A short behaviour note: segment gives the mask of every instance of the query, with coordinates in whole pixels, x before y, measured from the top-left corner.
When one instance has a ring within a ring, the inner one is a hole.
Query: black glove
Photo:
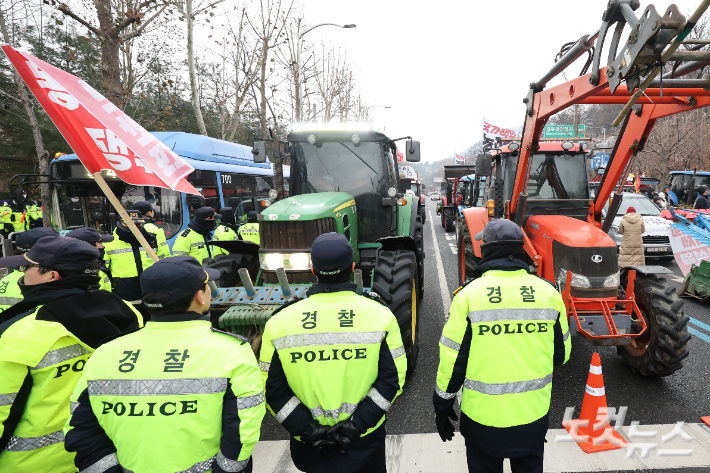
[[[310,424],[311,433],[302,436],[302,440],[313,450],[316,455],[320,455],[325,452],[336,448],[337,447],[335,442],[330,435],[329,436],[331,428],[327,426],[323,426],[314,421],[313,420]]]
[[[449,419],[456,421],[459,419],[452,405],[448,413],[440,414],[436,414],[436,427],[440,437],[443,442],[453,439],[455,430],[454,426]]]
[[[337,424],[330,429],[330,434],[341,453],[344,453],[352,442],[357,439],[367,431],[357,426],[350,420],[346,420]]]

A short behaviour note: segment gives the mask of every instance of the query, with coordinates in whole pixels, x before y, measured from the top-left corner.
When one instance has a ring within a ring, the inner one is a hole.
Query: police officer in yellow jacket
[[[23,277],[23,272],[19,270],[13,270],[10,268],[11,272],[0,280],[0,322],[4,321],[4,317],[1,313],[22,300],[23,298],[19,285],[19,280]],[[59,235],[54,229],[41,227],[29,230],[18,234],[15,240],[15,246],[14,255],[21,255],[29,251],[38,240],[46,236],[54,236]]]
[[[195,211],[193,220],[188,224],[188,228],[179,234],[173,245],[173,255],[178,256],[190,256],[194,258],[201,264],[206,257],[214,258],[213,246],[206,243],[213,240],[212,234],[216,227],[216,220],[221,218],[222,216],[216,213],[212,207],[201,207]]]
[[[141,275],[143,297],[153,316],[143,330],[120,337],[106,344],[93,354],[72,397],[73,414],[66,427],[66,450],[76,452],[75,464],[80,471],[109,473],[132,472],[252,472],[251,453],[259,438],[261,424],[265,411],[263,388],[258,366],[251,347],[243,337],[213,329],[209,321],[210,293],[207,282],[220,276],[216,270],[203,268],[193,257],[179,256],[159,261]]]
[[[213,236],[213,241],[232,241],[239,240],[240,238],[235,230],[236,228],[236,222],[234,210],[232,207],[225,207],[220,209],[219,214],[221,217],[219,224],[215,230]],[[219,247],[213,246],[214,254],[228,254],[229,252]]]
[[[100,278],[99,287],[101,289],[111,292],[112,288],[111,280],[108,273],[111,271],[105,266],[104,256],[105,252],[104,243],[108,243],[114,241],[114,235],[102,234],[92,228],[81,228],[72,231],[66,234],[67,237],[74,238],[87,242],[99,250],[100,254],[99,260],[100,266],[98,274]]]
[[[463,385],[461,432],[466,442],[468,466],[470,472],[502,472],[504,458],[509,458],[513,472],[542,472],[545,435],[547,431],[552,385],[553,367],[564,364],[569,359],[571,344],[565,306],[561,297],[554,285],[529,273],[529,265],[524,261],[523,234],[519,226],[506,219],[494,219],[474,238],[485,243],[481,247],[483,259],[474,274],[474,280],[463,287],[454,299],[439,343],[440,359],[433,401],[436,414],[436,427],[443,441],[452,440],[454,428],[449,419],[458,419],[453,408],[457,393]]]
[[[74,472],[73,455],[65,450],[63,428],[70,414],[70,398],[87,360],[106,338],[139,328],[142,322],[138,313],[112,293],[98,290],[97,264],[98,250],[85,242],[60,236],[48,236],[39,240],[28,253],[0,259],[0,266],[25,268],[20,284],[24,299],[2,314],[11,317],[0,325],[0,472],[33,473],[41,472],[64,473]]]
[[[264,377],[266,401],[273,414],[291,436],[291,455],[296,468],[309,473],[332,472],[385,472],[385,415],[404,385],[407,366],[405,351],[397,321],[391,311],[381,303],[355,294],[356,285],[349,281],[354,268],[352,247],[344,236],[336,233],[326,233],[315,239],[312,246],[312,271],[319,280],[307,293],[308,298],[282,308],[266,324],[260,352],[260,366]]]
[[[238,232],[239,235],[242,240],[250,241],[257,244],[260,244],[260,239],[258,218],[258,214],[254,211],[247,212],[247,223],[240,226]]]
[[[166,238],[165,231],[155,224],[155,212],[151,203],[147,201],[138,201],[133,204],[133,209],[140,211],[146,222],[143,227],[149,232],[155,234],[157,238],[158,250],[157,254],[160,259],[170,256],[170,250]]]
[[[123,221],[119,221],[114,232],[114,239],[104,245],[105,252],[104,257],[107,268],[111,271],[116,295],[136,306],[148,318],[148,314],[142,304],[141,291],[139,278],[143,271],[154,263],[145,249]],[[145,221],[138,210],[126,210],[130,217],[139,229],[146,240],[156,253],[158,252],[157,236],[143,228]]]

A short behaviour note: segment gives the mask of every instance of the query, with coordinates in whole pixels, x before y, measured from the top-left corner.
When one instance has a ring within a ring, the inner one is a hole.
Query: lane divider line
[[[692,317],[689,317],[690,321],[690,323],[709,332],[710,332],[710,325],[704,323]]]
[[[428,219],[430,223],[431,230],[434,246],[437,266],[437,270],[440,288],[442,302],[444,310],[444,318],[448,313],[451,304],[451,298],[448,290],[446,277],[444,271],[439,247],[434,225],[434,219],[433,219],[430,211],[428,209]]]
[[[691,327],[688,327],[688,332],[697,337],[698,337],[708,343],[710,343],[710,336],[707,335],[702,332]]]

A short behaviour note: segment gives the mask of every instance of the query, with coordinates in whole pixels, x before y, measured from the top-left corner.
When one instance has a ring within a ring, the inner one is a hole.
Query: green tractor
[[[305,297],[305,292],[316,280],[310,269],[310,249],[315,237],[327,232],[339,232],[347,237],[353,249],[356,268],[354,279],[359,292],[375,292],[395,315],[399,323],[410,370],[415,366],[419,350],[418,305],[423,294],[424,263],[423,228],[417,200],[405,192],[412,186],[410,179],[399,179],[396,141],[407,139],[404,154],[409,162],[420,161],[420,145],[409,137],[392,140],[383,133],[367,128],[344,129],[341,125],[303,124],[289,132],[286,142],[274,141],[274,157],[290,156],[290,197],[269,204],[259,215],[260,243],[258,250],[246,243],[230,249],[230,258],[240,258],[239,253],[243,253],[239,284],[230,288],[222,288],[214,309],[229,307],[219,317],[219,327],[249,336],[256,351],[263,326],[274,311],[292,300]],[[266,160],[266,141],[256,141],[252,152],[256,163]]]

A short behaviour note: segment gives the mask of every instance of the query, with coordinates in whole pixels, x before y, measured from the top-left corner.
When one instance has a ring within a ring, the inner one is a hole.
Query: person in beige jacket
[[[645,231],[644,223],[641,215],[637,214],[634,207],[629,207],[626,213],[620,223],[618,232],[623,235],[620,247],[618,263],[619,267],[632,266],[641,266],[645,265],[644,248],[643,246],[642,235]]]

